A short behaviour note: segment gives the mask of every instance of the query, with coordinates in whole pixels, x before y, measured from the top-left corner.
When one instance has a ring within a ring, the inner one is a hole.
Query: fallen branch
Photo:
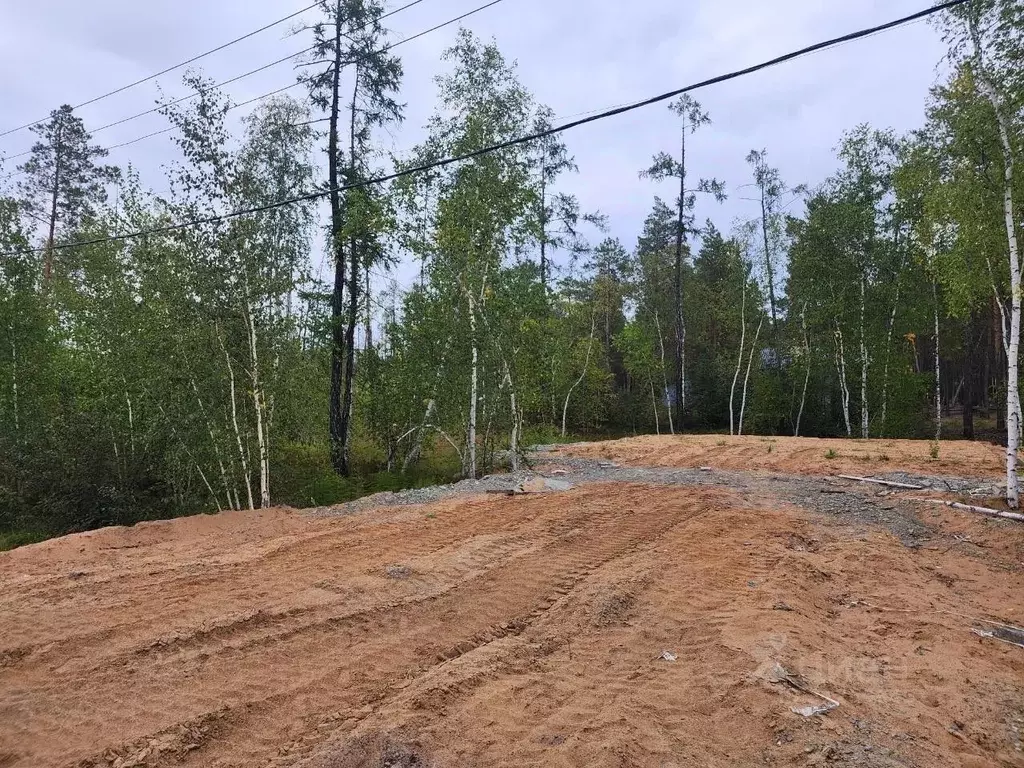
[[[825,714],[840,706],[840,702],[813,690],[805,686],[795,679],[795,676],[779,664],[777,662],[768,678],[771,683],[785,683],[800,691],[825,701],[828,705],[822,706],[794,707],[790,710],[805,717]]]
[[[1020,522],[1024,522],[1024,513],[1010,512],[983,507],[936,499],[918,498],[908,498],[905,500],[941,505],[960,510],[974,512],[990,516],[1013,520]]]
[[[888,481],[875,478],[864,477],[848,475],[837,475],[837,477],[848,480],[882,485],[907,489],[922,490],[925,486]]]
[[[862,605],[871,609],[885,612],[907,614],[937,614],[953,616],[976,623],[983,623],[1009,630],[1019,630],[1019,627],[994,620],[976,617],[958,612],[942,609],[905,609],[895,608],[873,604],[866,601],[857,601],[852,605]]]

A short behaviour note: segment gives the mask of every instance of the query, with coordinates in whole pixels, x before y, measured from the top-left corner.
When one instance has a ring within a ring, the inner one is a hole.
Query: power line
[[[152,234],[165,234],[194,226],[216,223],[243,216],[261,213],[281,207],[322,198],[334,192],[342,192],[383,183],[407,176],[447,166],[558,134],[589,123],[595,122],[669,100],[685,93],[743,77],[819,51],[895,28],[967,3],[973,0],[949,0],[943,3],[881,25],[854,32],[800,49],[752,66],[717,76],[636,102],[548,129],[487,146],[477,150],[411,167],[362,181],[305,194],[277,202],[150,229],[53,246],[54,250],[133,239]],[[43,252],[47,248],[36,248],[2,254],[8,256]]]
[[[314,3],[297,11],[232,40],[182,62],[173,65],[158,72],[76,105],[72,109],[77,109],[87,106],[145,83],[207,57],[281,24],[317,7],[318,3]],[[50,118],[46,117],[8,130],[0,133],[0,138],[44,122]]]
[[[297,57],[314,50],[317,46],[316,45],[214,85],[205,91],[201,90],[162,105],[99,127],[90,131],[90,135],[131,121],[158,112],[168,106],[173,106],[193,99],[204,92],[214,90]],[[342,66],[348,66],[388,51],[458,22],[500,3],[505,0],[491,0],[489,2],[427,29],[385,46],[378,50],[342,62]],[[301,78],[295,82],[230,107],[229,111],[245,106],[309,82],[313,78]],[[170,132],[174,128],[168,128],[107,148],[108,151],[130,145],[155,136]],[[377,18],[373,21],[380,21],[420,3],[425,0],[411,0],[413,1]],[[13,160],[32,154],[30,150],[9,157],[5,160]],[[10,178],[20,174],[16,172],[3,178]]]
[[[314,45],[241,74],[216,84],[207,89],[203,89],[160,106],[117,120],[89,131],[91,135],[158,112],[166,107],[176,105],[193,99],[205,92],[215,90],[288,61],[315,50],[318,46]],[[403,11],[424,1],[425,0],[413,0],[409,3],[371,20],[352,31],[357,31]],[[7,159],[15,159],[30,154],[31,150],[18,155],[14,155]],[[288,87],[295,87],[296,83]]]

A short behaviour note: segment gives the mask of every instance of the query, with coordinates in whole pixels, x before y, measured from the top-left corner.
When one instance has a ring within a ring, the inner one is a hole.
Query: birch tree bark
[[[744,275],[742,290],[741,305],[741,336],[737,362],[730,392],[729,408],[730,428],[730,435],[735,435],[734,415],[735,411],[734,404],[735,393],[742,365],[745,343],[746,331],[745,310],[746,288],[746,276]]]
[[[933,301],[934,336],[934,367],[935,403],[935,441],[941,440],[942,424],[941,368],[940,345],[939,306],[937,283],[933,281],[932,285]]]
[[[837,321],[834,332],[835,354],[835,363],[839,380],[843,415],[847,436],[852,438],[852,425],[850,417],[850,393],[847,381],[845,354],[845,347],[842,332]]]
[[[658,311],[655,309],[654,316],[656,328],[658,336],[660,351],[662,377],[663,379],[663,394],[662,401],[669,390],[669,385],[666,366],[666,358],[664,341],[664,337],[662,333]],[[667,410],[669,428],[671,436],[675,434],[672,409],[670,406]]]
[[[866,290],[867,276],[862,273],[860,283],[860,336],[859,340],[861,361],[861,439],[868,439],[869,435],[868,375],[869,363],[869,357],[866,340]]]
[[[741,405],[738,428],[738,435],[743,435],[743,427],[749,382],[753,359],[757,351],[757,344],[764,320],[764,316],[762,312],[752,344],[748,360],[748,363],[744,380]]]
[[[589,364],[595,337],[596,327],[596,308],[592,315],[592,323],[583,370],[579,377],[570,388],[566,396],[563,408],[561,434],[563,438],[567,436],[567,414],[570,401],[573,392],[582,382],[586,376],[589,368]]]
[[[798,413],[795,422],[794,436],[799,438],[800,426],[805,407],[807,394],[811,373],[811,353],[806,318],[807,303],[805,301],[801,313],[801,327],[803,335],[804,345],[804,352],[806,364],[805,378]]]
[[[1021,269],[1016,231],[1017,222],[1015,217],[1013,195],[1015,176],[1014,150],[1010,138],[1010,129],[997,91],[990,79],[984,61],[977,17],[972,14],[969,21],[969,28],[973,51],[976,81],[983,97],[987,99],[992,106],[997,123],[1004,164],[1003,193],[1004,218],[1008,243],[1011,301],[1009,324],[1009,340],[1007,346],[1007,437],[1006,460],[1007,502],[1012,509],[1019,508],[1019,481],[1017,475],[1017,464],[1021,433],[1021,417],[1019,387],[1019,359],[1021,308]]]

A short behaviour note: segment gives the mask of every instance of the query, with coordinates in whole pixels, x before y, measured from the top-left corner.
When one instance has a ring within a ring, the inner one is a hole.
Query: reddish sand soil
[[[934,475],[956,475],[976,478],[1005,476],[1005,449],[992,444],[961,441],[940,443],[938,458],[932,458],[932,444],[926,441],[902,440],[860,440],[708,435],[681,436],[646,436],[606,442],[572,444],[558,449],[562,454],[595,459],[605,459],[633,466],[664,467],[712,466],[719,469],[758,470],[811,475],[858,474],[898,471],[916,472]],[[833,458],[825,458],[832,451]]]
[[[301,766],[324,768],[367,766],[743,766],[766,765],[1024,767],[1024,648],[971,633],[989,620],[1024,624],[1024,526],[941,509],[922,512],[935,534],[922,548],[908,549],[888,532],[763,498],[743,499],[730,490],[608,483],[551,495],[463,498],[427,506],[373,510],[321,519],[281,510],[198,517],[71,536],[0,555],[0,767]],[[777,663],[841,706],[824,716],[805,718],[790,711],[821,700],[770,679]],[[958,474],[987,474],[988,447],[942,447],[946,462],[964,449]],[[902,468],[930,469],[926,445],[898,443],[889,457],[924,455]],[[617,460],[637,450],[628,442],[603,447]],[[800,444],[778,441],[778,453],[797,457]],[[724,466],[709,447],[699,461]]]

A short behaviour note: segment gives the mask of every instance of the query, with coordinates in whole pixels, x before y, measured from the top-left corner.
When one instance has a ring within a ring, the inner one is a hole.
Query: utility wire
[[[313,46],[216,84],[207,89],[198,91],[165,104],[102,126],[90,131],[90,135],[160,111],[169,106],[173,106],[193,99],[205,92],[217,89],[312,51],[318,46]],[[363,55],[342,62],[342,66],[348,66],[388,51],[458,22],[500,3],[505,0],[492,0],[487,3],[420,32]],[[245,106],[309,82],[313,78],[300,78],[296,82],[229,107],[229,111]],[[109,150],[124,147],[158,135],[170,132],[174,128],[168,128],[107,148]],[[411,0],[413,1],[373,20],[380,21],[420,3],[425,0]],[[19,154],[10,156],[5,160],[14,160],[31,154],[31,149]],[[20,174],[12,173],[7,178]]]
[[[182,62],[173,65],[158,72],[76,105],[72,109],[77,109],[87,106],[145,83],[207,57],[281,24],[317,7],[318,3],[314,3],[297,11],[241,36]],[[1,138],[19,131],[45,122],[48,117],[4,131],[0,134]]]
[[[465,153],[407,168],[358,182],[309,193],[273,203],[139,231],[53,246],[56,250],[133,239],[152,234],[165,234],[196,226],[215,223],[247,215],[257,214],[285,206],[315,200],[336,192],[342,192],[383,183],[407,176],[447,166],[527,143],[671,99],[685,93],[740,78],[831,47],[879,33],[965,4],[974,0],[949,0],[943,3],[881,25],[854,32],[800,49],[752,66],[717,76],[636,102],[545,130],[522,136]],[[2,253],[0,255],[9,256],[44,252],[46,247]]]
[[[318,46],[314,45],[299,51],[268,63],[216,84],[207,89],[202,89],[173,101],[115,121],[91,130],[91,135],[158,112],[166,107],[175,105],[192,100],[203,93],[217,89],[291,60],[315,50]],[[392,11],[375,18],[352,31],[357,31],[396,14],[420,3],[425,0],[412,0],[412,1]],[[7,159],[14,159],[32,153],[28,151]],[[296,83],[288,87],[295,87]],[[248,102],[236,106],[242,106]]]

